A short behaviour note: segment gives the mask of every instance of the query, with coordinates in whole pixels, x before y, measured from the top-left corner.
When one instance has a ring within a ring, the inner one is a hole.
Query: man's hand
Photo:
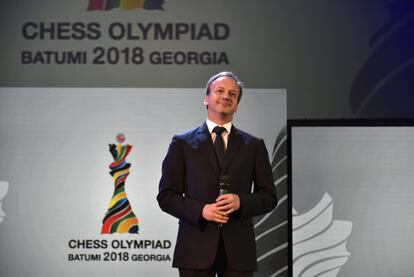
[[[219,206],[218,203],[213,203],[211,204],[207,204],[203,207],[202,216],[202,217],[208,221],[211,221],[223,224],[227,223],[228,219],[229,219],[225,212],[221,211]]]
[[[229,193],[230,194],[225,194],[220,196],[216,199],[216,203],[206,204],[203,208],[202,217],[208,221],[211,221],[223,224],[227,223],[229,219],[228,215],[236,211],[240,208],[240,199],[238,195]]]
[[[236,194],[229,193],[219,196],[216,200],[216,202],[218,206],[218,210],[223,213],[227,216],[232,213],[236,211],[240,208],[240,199],[238,195]]]

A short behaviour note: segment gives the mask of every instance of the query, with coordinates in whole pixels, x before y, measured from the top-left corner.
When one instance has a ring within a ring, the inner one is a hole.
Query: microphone
[[[219,190],[219,194],[220,196],[225,194],[230,193],[230,179],[228,175],[223,175],[221,176],[220,177]],[[223,225],[224,224],[219,224],[220,229]]]
[[[220,177],[219,190],[219,194],[220,196],[225,194],[230,193],[230,177],[227,175],[223,175],[221,176]]]

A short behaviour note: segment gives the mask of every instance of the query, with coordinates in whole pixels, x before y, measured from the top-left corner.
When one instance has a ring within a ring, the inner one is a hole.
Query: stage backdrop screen
[[[413,239],[414,221],[412,212],[414,208],[414,128],[412,123],[369,121],[338,121],[292,121],[290,129],[291,133],[291,174],[293,216],[292,220],[293,264],[293,276],[318,276],[323,273],[332,274],[326,276],[352,276],[356,277],[379,276],[413,276],[414,237]]]
[[[171,267],[178,224],[178,220],[160,210],[156,198],[162,163],[173,135],[201,125],[205,121],[207,113],[203,101],[205,94],[204,89],[120,88],[0,88],[0,276],[14,277],[21,276],[173,276],[179,273]],[[246,88],[234,121],[235,126],[264,139],[270,153],[279,133],[286,126],[286,91],[282,89],[250,89]],[[118,209],[129,217],[113,229],[108,227],[112,217],[106,217],[108,211],[118,208],[114,204],[120,199],[125,199],[124,205]],[[120,183],[124,184],[123,189],[115,189]],[[132,233],[118,234],[129,229]]]

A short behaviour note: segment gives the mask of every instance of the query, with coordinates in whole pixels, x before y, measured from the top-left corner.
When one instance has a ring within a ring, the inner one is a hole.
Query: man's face
[[[204,103],[208,108],[208,112],[209,116],[230,117],[232,118],[233,114],[237,111],[238,103],[238,99],[240,94],[240,90],[235,80],[231,78],[227,77],[221,77],[213,81],[210,85],[210,93],[205,96]]]

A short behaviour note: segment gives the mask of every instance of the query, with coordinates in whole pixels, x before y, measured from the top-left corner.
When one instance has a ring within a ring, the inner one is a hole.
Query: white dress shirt
[[[207,118],[206,123],[212,138],[213,143],[215,142],[216,134],[213,130],[216,126],[223,127],[225,128],[225,131],[222,133],[222,137],[224,141],[225,147],[227,150],[228,138],[231,131],[232,126],[232,122],[229,122],[223,125],[219,125],[215,123]]]

